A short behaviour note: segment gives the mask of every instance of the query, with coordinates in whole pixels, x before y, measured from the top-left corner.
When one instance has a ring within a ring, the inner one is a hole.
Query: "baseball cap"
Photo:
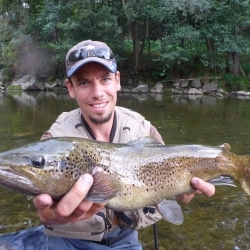
[[[107,68],[110,72],[115,73],[117,69],[116,59],[115,61],[114,55],[110,48],[105,44],[105,43],[97,41],[87,40],[79,43],[73,47],[67,52],[66,57],[66,66],[67,76],[70,77],[81,67],[86,64],[92,62],[96,62],[101,64]]]

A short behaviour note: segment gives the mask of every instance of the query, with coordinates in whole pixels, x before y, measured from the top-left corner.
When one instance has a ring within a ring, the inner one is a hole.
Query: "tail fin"
[[[236,187],[235,183],[234,185],[234,180],[231,179],[230,176],[222,175],[218,177],[208,181],[211,184],[215,186],[218,186],[223,185]]]

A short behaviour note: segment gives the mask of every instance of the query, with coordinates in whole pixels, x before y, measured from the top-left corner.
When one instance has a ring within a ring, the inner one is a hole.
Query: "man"
[[[88,40],[80,43],[69,50],[66,56],[66,62],[67,78],[65,82],[70,96],[78,101],[79,109],[61,114],[48,131],[43,135],[42,139],[59,136],[72,136],[107,142],[120,142],[124,143],[148,135],[154,136],[160,143],[164,144],[160,135],[154,126],[138,113],[116,106],[117,93],[120,89],[120,76],[113,53],[107,45],[101,42]],[[68,249],[72,250],[79,249],[123,249],[138,250],[142,248],[138,240],[137,229],[141,228],[153,223],[162,217],[157,212],[147,215],[147,220],[143,220],[146,214],[142,210],[120,213],[103,208],[106,204],[96,204],[84,199],[93,182],[92,175],[84,174],[75,184],[69,192],[58,202],[53,201],[51,197],[45,194],[37,196],[33,200],[41,221],[46,226],[41,226],[2,237],[0,249]],[[190,181],[196,191],[175,198],[179,201],[187,202],[192,199],[194,193],[203,193],[208,196],[214,195],[214,186],[195,177]],[[94,171],[103,171],[97,165]]]

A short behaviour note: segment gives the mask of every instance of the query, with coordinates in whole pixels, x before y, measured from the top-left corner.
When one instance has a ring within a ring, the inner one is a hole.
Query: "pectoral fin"
[[[159,212],[163,217],[166,220],[174,224],[178,225],[182,224],[184,220],[184,216],[182,212],[182,210],[180,206],[176,201],[172,200],[164,200],[156,206]]]
[[[116,178],[109,174],[105,172],[97,172],[93,174],[93,178],[94,180],[92,185],[86,197],[87,200],[97,203],[104,203],[115,197],[121,190],[121,184]]]

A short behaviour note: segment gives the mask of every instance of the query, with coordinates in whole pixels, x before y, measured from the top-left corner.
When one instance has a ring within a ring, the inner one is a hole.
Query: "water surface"
[[[142,95],[120,94],[118,98],[118,105],[138,111],[154,124],[161,134],[166,144],[196,144],[219,145],[225,142],[230,144],[233,152],[240,154],[249,154],[250,118],[250,99],[227,98],[157,95]],[[190,203],[182,206],[185,218],[184,223],[179,226],[173,225],[163,220],[157,223],[160,249],[248,249],[250,244],[249,235],[250,231],[249,206],[250,199],[240,188],[224,187],[218,187],[215,195],[211,199],[198,194]],[[11,93],[0,93],[0,152],[38,140],[41,136],[50,126],[61,112],[69,111],[77,107],[76,103],[66,94],[58,94],[46,92],[23,93],[13,92]],[[0,233],[15,231],[39,224],[36,212],[30,200],[25,196],[0,188]],[[140,239],[146,250],[154,250],[153,230],[151,226],[140,231]]]

